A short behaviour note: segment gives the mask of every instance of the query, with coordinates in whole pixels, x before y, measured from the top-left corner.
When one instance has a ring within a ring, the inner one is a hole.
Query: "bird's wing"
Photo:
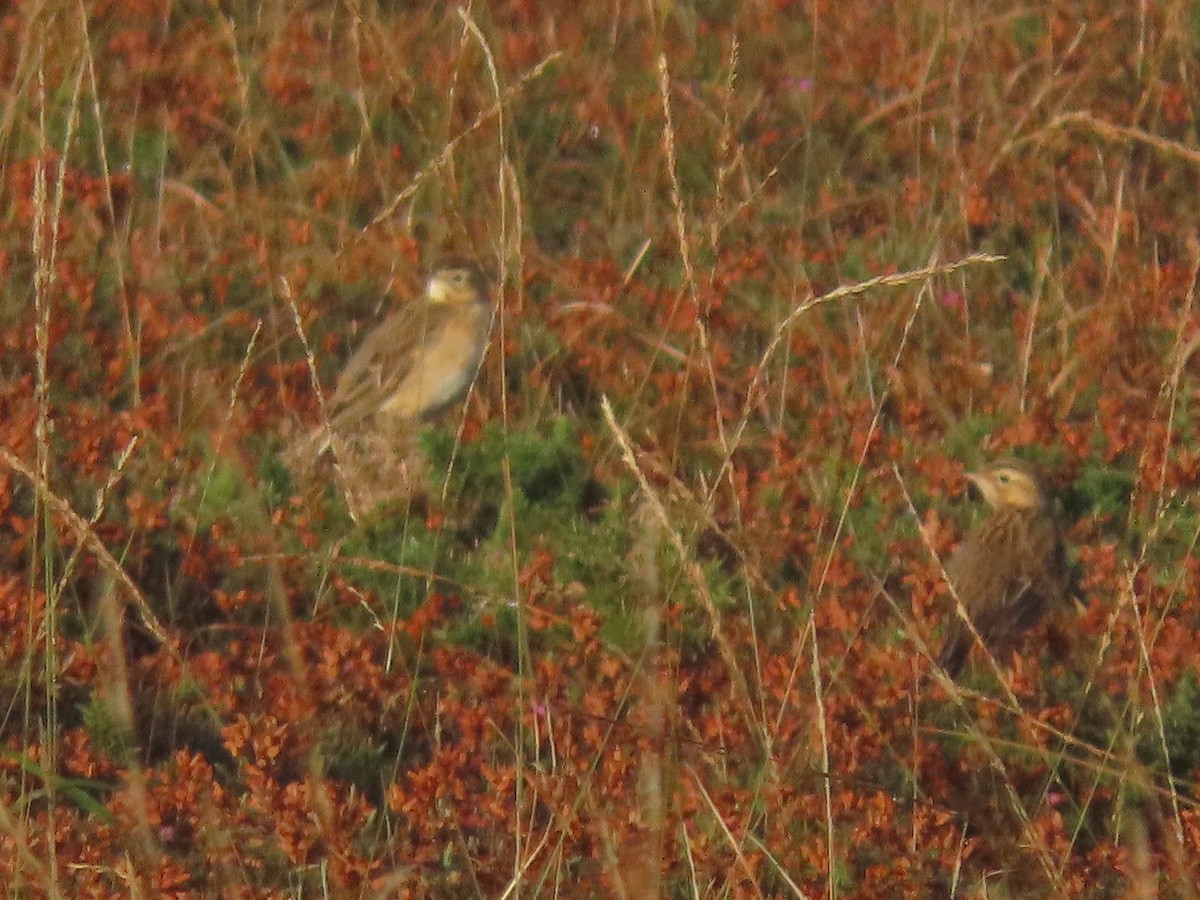
[[[1036,622],[1041,613],[1041,605],[1031,592],[1029,583],[1018,578],[1008,578],[1001,582],[996,581],[991,586],[996,603],[980,606],[978,600],[972,605],[971,599],[979,596],[976,591],[965,588],[959,593],[976,631],[991,653],[995,654],[1012,638]],[[965,664],[975,639],[967,626],[957,614],[948,628],[938,659],[939,665],[952,677],[956,677]]]
[[[975,564],[979,551],[975,545],[977,536],[972,531],[964,540],[947,561],[945,567],[947,579],[957,597],[972,618],[972,624],[976,624],[974,607],[978,606],[980,593],[976,588]],[[965,664],[975,639],[959,614],[956,604],[939,654],[938,663],[952,678],[957,676]]]
[[[491,312],[484,304],[455,304],[452,309],[442,308],[445,314],[428,329],[423,341],[419,364],[414,366],[397,382],[379,409],[383,413],[403,419],[415,418],[435,413],[464,394],[479,367],[486,341],[486,334]]]
[[[961,620],[956,620],[948,630],[937,660],[938,664],[952,678],[956,678],[963,668],[968,658],[973,641],[972,636]]]
[[[1047,515],[1041,518],[1030,530],[1029,558],[1036,561],[1029,575],[1035,590],[1043,599],[1046,609],[1054,609],[1071,605],[1075,599],[1077,574],[1071,566],[1062,540],[1059,523]]]
[[[445,315],[444,307],[419,302],[387,316],[366,338],[348,362],[338,382],[330,404],[331,419],[335,425],[343,428],[370,416],[410,374],[422,355],[422,346],[440,327]]]
[[[1036,624],[1048,609],[1068,602],[1070,577],[1057,523],[1053,517],[1042,513],[1008,509],[998,511],[970,532],[948,562],[946,568],[947,575],[980,637],[993,653],[1000,652],[1020,633]],[[948,629],[939,661],[953,676],[963,667],[973,642],[969,629],[957,616]]]
[[[1032,585],[1020,560],[1021,548],[1014,534],[1010,533],[1011,524],[998,514],[994,515],[968,534],[946,564],[946,573],[981,639],[990,647],[1006,636],[1027,626],[1029,616],[1034,621],[1040,616],[1041,602],[1031,591]],[[955,675],[965,662],[974,638],[957,614],[948,630],[939,661],[950,675]]]

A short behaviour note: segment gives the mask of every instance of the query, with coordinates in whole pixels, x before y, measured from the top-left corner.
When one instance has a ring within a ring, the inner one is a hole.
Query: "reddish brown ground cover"
[[[1,13],[0,576],[0,878],[14,896],[855,896],[1195,896],[1200,854],[1197,441],[1200,14],[1195,3],[1007,5],[850,2],[370,4],[207,4],[98,0],[11,4]],[[313,374],[328,388],[364,329],[417,290],[436,257],[465,252],[490,268],[498,312],[491,349],[470,400],[422,430],[420,490],[353,521],[331,468],[305,479],[288,461],[287,444],[320,420]],[[965,467],[1014,447],[1055,476],[1086,610],[1041,624],[999,674],[978,659],[959,689],[926,675],[951,608],[940,564],[970,522]]]

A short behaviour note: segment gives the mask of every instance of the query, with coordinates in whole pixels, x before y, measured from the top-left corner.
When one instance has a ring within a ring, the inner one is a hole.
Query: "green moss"
[[[1130,498],[1135,481],[1134,472],[1107,464],[1099,460],[1090,460],[1073,483],[1063,492],[1061,497],[1066,515],[1073,519],[1089,514],[1104,518],[1113,518],[1123,522],[1128,510]]]
[[[995,430],[1000,423],[1000,417],[993,415],[974,414],[965,417],[948,429],[943,439],[943,446],[947,457],[959,460],[969,468],[979,463],[980,447],[984,438]]]
[[[428,464],[428,497],[439,497],[446,488],[445,524],[431,532],[423,515],[406,508],[366,523],[341,540],[340,556],[393,564],[406,572],[383,571],[376,565],[346,566],[341,574],[359,590],[379,597],[385,609],[378,614],[405,618],[424,602],[431,590],[464,598],[463,611],[451,626],[449,639],[506,657],[514,648],[513,567],[521,568],[536,549],[546,548],[554,554],[558,584],[585,584],[587,600],[605,613],[620,610],[627,528],[616,504],[600,512],[593,511],[595,488],[574,427],[562,418],[549,427],[506,432],[499,423],[487,426],[477,440],[457,446],[454,434],[431,428],[420,439]],[[509,492],[506,468],[512,481]]]
[[[94,694],[82,707],[82,715],[84,726],[97,753],[115,762],[120,766],[131,765],[134,761],[137,749],[135,738],[131,730],[119,721],[108,702]]]
[[[1162,711],[1166,748],[1171,772],[1178,777],[1189,777],[1200,768],[1200,682],[1194,672],[1188,670],[1180,679]],[[1156,734],[1143,739],[1142,755],[1154,767],[1161,763],[1162,743]]]
[[[340,554],[343,558],[368,560],[373,563],[382,562],[411,571],[442,575],[452,582],[460,580],[462,563],[454,557],[452,542],[445,540],[441,534],[428,529],[422,517],[409,515],[401,509],[395,515],[371,521],[349,534],[342,543]],[[376,611],[378,615],[389,619],[394,616],[404,619],[425,602],[430,590],[442,590],[442,584],[420,576],[386,571],[375,565],[348,565],[341,571],[345,579],[367,595],[372,593],[381,598],[384,608]],[[358,624],[369,628],[370,622],[364,620]]]
[[[1042,15],[1032,14],[1014,16],[1010,22],[1009,28],[1014,42],[1025,56],[1031,56],[1035,55],[1046,31],[1046,24]]]
[[[261,496],[268,509],[275,510],[285,506],[294,489],[291,472],[281,455],[281,446],[276,446],[273,451],[265,453],[260,459],[258,471]]]
[[[603,634],[618,646],[629,647],[641,632],[630,605],[630,579],[628,557],[631,544],[627,506],[621,498],[615,498],[596,519],[576,519],[560,536],[556,544],[556,576],[562,584],[578,583],[587,589],[586,597],[589,604],[604,616]]]
[[[322,733],[319,740],[320,749],[326,760],[326,769],[330,776],[353,784],[376,802],[381,802],[387,771],[387,750],[373,742],[370,736],[349,723],[334,721]]]
[[[158,193],[160,180],[166,168],[169,151],[169,137],[166,131],[159,129],[139,129],[133,136],[130,161],[133,175],[140,188],[152,196]]]
[[[566,418],[559,418],[546,434],[541,431],[505,432],[497,422],[488,426],[478,440],[463,446],[455,454],[455,438],[451,433],[430,430],[422,436],[422,444],[435,476],[431,487],[440,491],[444,472],[450,472],[449,495],[461,499],[464,503],[494,510],[492,530],[502,527],[506,503],[505,464],[509,466],[512,480],[514,511],[522,513],[518,519],[518,535],[521,546],[527,547],[530,538],[545,533],[549,527],[580,511],[589,477],[587,467],[582,459],[574,427]]]

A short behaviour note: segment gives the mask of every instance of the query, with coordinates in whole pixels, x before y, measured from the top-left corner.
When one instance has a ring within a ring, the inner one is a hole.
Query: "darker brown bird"
[[[1037,623],[1046,612],[1070,603],[1071,580],[1058,522],[1044,484],[1032,467],[1016,459],[1005,459],[967,477],[992,509],[991,514],[967,534],[946,565],[946,574],[980,638],[993,655],[1008,651],[1019,634]],[[953,678],[960,673],[976,640],[964,622],[956,616],[949,629],[937,662]]]
[[[434,415],[463,396],[477,373],[486,346],[491,317],[486,280],[473,264],[453,261],[436,269],[428,282],[423,296],[389,315],[369,334],[345,366],[329,403],[329,427],[335,435],[351,436],[365,432],[376,432]],[[328,432],[323,424],[313,435],[318,454],[329,446]]]

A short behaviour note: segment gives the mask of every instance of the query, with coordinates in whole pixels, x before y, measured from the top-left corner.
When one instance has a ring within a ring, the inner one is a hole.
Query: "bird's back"
[[[1045,612],[1069,602],[1069,590],[1065,555],[1057,524],[1052,515],[1042,509],[1008,508],[998,509],[968,534],[947,564],[947,574],[956,594],[969,614],[981,638],[993,653],[1006,649],[1019,633],[1036,624]],[[945,642],[940,661],[949,674],[956,675],[966,661],[973,639],[963,622],[956,619]]]

